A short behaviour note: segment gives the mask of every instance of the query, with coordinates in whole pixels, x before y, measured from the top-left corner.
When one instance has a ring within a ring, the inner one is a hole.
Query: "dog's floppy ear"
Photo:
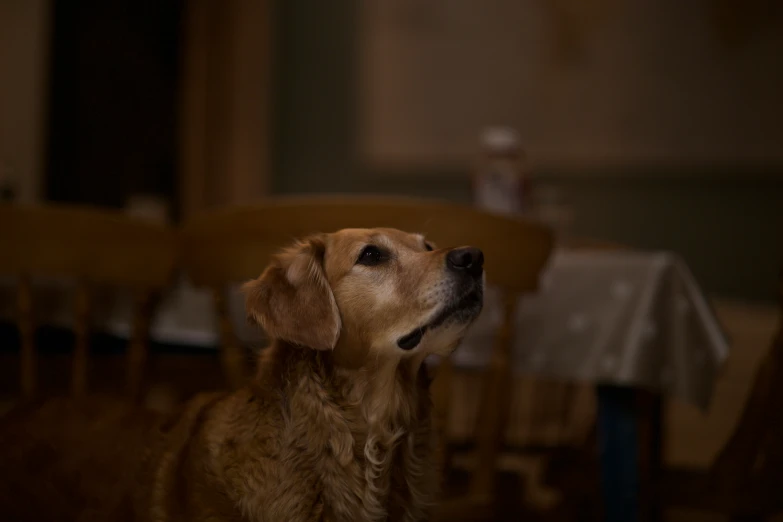
[[[323,236],[315,236],[299,242],[276,256],[259,278],[243,284],[248,318],[261,326],[269,337],[320,350],[329,350],[335,347],[340,333],[341,321],[335,299],[324,273],[325,242]]]

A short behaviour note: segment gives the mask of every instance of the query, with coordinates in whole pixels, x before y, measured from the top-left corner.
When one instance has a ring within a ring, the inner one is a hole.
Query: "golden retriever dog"
[[[428,519],[439,481],[433,458],[433,436],[425,359],[430,354],[447,355],[455,348],[482,307],[484,279],[482,251],[469,247],[437,249],[421,236],[392,229],[350,229],[306,238],[277,255],[259,278],[244,284],[248,317],[265,329],[272,342],[261,354],[257,374],[246,387],[233,392],[198,396],[164,421],[132,408],[99,401],[58,401],[8,414],[0,434],[0,520],[189,521],[262,521],[266,522],[347,521],[415,521]]]

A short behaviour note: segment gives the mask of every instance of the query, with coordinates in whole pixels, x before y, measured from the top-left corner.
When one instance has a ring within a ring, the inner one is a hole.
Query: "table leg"
[[[638,396],[639,413],[637,417],[638,423],[638,455],[640,470],[640,488],[643,522],[659,522],[663,517],[658,496],[658,488],[663,460],[663,401],[661,395],[653,392],[639,391]]]
[[[601,470],[601,477],[605,514],[605,521],[610,522],[639,522],[640,517],[638,454],[637,446],[638,436],[636,420],[636,395],[634,389],[600,385],[597,389],[598,402],[597,423]]]
[[[598,407],[597,425],[601,467],[601,478],[606,522],[635,522],[656,520],[657,515],[654,511],[654,481],[659,467],[661,448],[661,416],[660,401],[632,388],[604,385],[597,386]]]

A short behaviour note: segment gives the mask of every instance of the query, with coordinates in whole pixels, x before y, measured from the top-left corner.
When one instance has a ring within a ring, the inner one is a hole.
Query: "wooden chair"
[[[0,206],[0,274],[17,278],[18,326],[21,344],[21,390],[23,398],[29,399],[37,393],[34,307],[32,292],[32,277],[43,277],[71,279],[77,282],[74,298],[75,316],[74,326],[76,343],[72,366],[71,393],[78,397],[86,392],[92,294],[95,285],[130,288],[134,293],[134,311],[131,340],[127,356],[127,393],[138,398],[142,381],[142,373],[148,350],[147,338],[155,293],[168,284],[175,266],[177,253],[176,233],[168,227],[129,218],[122,214],[103,210],[63,206]]]
[[[664,470],[660,479],[658,497],[662,507],[674,507],[714,512],[730,516],[732,520],[761,521],[783,512],[783,498],[780,494],[780,485],[783,480],[783,416],[779,413],[783,400],[783,313],[780,325],[769,351],[759,366],[745,406],[734,432],[709,469],[702,471],[678,470],[674,469]],[[780,304],[783,311],[783,270],[779,285]]]
[[[474,245],[483,249],[488,283],[498,286],[503,290],[503,323],[483,380],[482,403],[475,434],[478,465],[473,473],[469,496],[454,506],[453,512],[463,514],[471,507],[487,507],[493,500],[496,460],[508,419],[511,379],[510,361],[516,306],[519,296],[536,290],[539,274],[549,257],[553,241],[550,231],[542,226],[483,212],[469,206],[406,198],[346,196],[342,197],[295,197],[275,199],[250,207],[230,208],[198,216],[185,225],[183,232],[183,261],[193,283],[212,288],[221,325],[223,360],[230,381],[236,385],[244,378],[244,355],[239,347],[226,312],[224,295],[225,285],[257,277],[275,252],[295,238],[318,232],[329,232],[344,228],[391,227],[425,234],[438,245]],[[450,361],[444,361],[439,368],[433,391],[436,408],[444,424],[448,423],[452,368]]]
[[[533,375],[514,378],[512,412],[505,440],[504,453],[513,456],[513,467],[524,479],[523,505],[528,510],[547,513],[572,511],[575,504],[581,506],[585,504],[573,500],[574,473],[568,464],[568,479],[564,481],[557,475],[562,463],[576,458],[579,462],[592,460],[596,445],[595,410],[595,387],[589,384],[572,382],[556,379],[543,379]],[[571,237],[559,247],[563,250],[575,252],[624,250],[629,247],[611,241],[584,237]],[[594,487],[596,481],[587,476],[588,485],[578,484],[580,502],[584,492],[588,492],[593,503],[598,502],[599,490]],[[469,441],[462,446],[470,447],[473,441]]]

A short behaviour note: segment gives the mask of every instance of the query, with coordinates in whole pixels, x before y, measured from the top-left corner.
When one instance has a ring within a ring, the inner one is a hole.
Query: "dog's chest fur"
[[[200,395],[163,422],[151,415],[139,417],[130,407],[119,409],[114,401],[83,404],[60,401],[15,416],[0,433],[4,449],[0,454],[5,474],[0,480],[0,515],[36,511],[40,520],[51,519],[50,512],[57,513],[58,520],[124,520],[165,522],[186,521],[330,522],[413,521],[426,519],[438,477],[431,459],[430,405],[424,374],[410,375],[402,367],[370,372],[355,371],[343,376],[312,350],[289,349],[266,363],[252,386],[230,393]],[[16,493],[10,494],[10,483],[16,483]]]
[[[300,357],[289,358],[283,366],[273,369],[280,372],[279,387],[263,397],[261,407],[277,405],[277,419],[251,447],[262,448],[266,455],[257,455],[266,465],[256,465],[253,474],[240,469],[236,480],[245,484],[237,501],[246,517],[252,520],[331,520],[374,521],[389,520],[412,521],[425,519],[438,478],[431,459],[430,404],[422,375],[406,375],[402,368],[390,368],[364,376],[353,373],[351,379],[344,379],[318,355],[309,351]]]

